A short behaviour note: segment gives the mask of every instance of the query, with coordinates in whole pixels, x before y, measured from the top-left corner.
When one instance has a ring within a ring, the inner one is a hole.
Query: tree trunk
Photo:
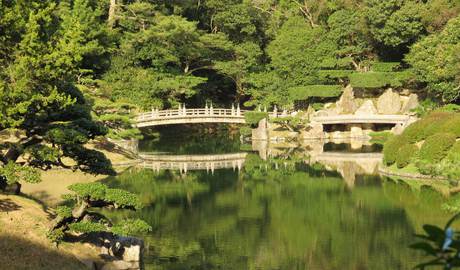
[[[110,3],[108,17],[108,24],[109,28],[113,28],[115,26],[116,20],[116,15],[117,1],[115,0],[110,0]]]

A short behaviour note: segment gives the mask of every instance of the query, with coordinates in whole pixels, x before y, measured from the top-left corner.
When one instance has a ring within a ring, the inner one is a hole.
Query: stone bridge
[[[397,124],[406,125],[412,118],[408,115],[382,115],[377,114],[373,115],[344,115],[322,116],[314,116],[311,120],[320,124],[326,125],[331,124],[393,124]]]
[[[241,170],[246,158],[247,153],[243,152],[241,153],[237,153],[214,155],[168,155],[150,154],[144,153],[139,156],[144,160],[138,166],[156,171],[165,170],[178,170],[185,173],[188,171],[199,170],[205,170],[212,173],[218,169],[229,169],[229,168]]]

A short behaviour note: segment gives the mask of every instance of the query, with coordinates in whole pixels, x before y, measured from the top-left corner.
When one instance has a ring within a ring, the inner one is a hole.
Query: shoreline
[[[390,177],[401,177],[409,179],[418,180],[434,180],[445,181],[450,180],[446,177],[440,176],[435,176],[425,175],[418,173],[410,173],[393,171],[382,165],[380,165],[378,171],[380,175]]]

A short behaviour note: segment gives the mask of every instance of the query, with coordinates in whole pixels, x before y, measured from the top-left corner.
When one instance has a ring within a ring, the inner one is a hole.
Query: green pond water
[[[305,148],[274,148],[271,157],[266,160],[261,159],[258,152],[248,152],[241,170],[232,168],[216,170],[212,173],[202,170],[189,170],[185,173],[178,170],[162,170],[156,171],[140,168],[130,168],[117,177],[104,180],[107,185],[123,188],[139,195],[146,207],[137,213],[126,211],[108,212],[113,219],[137,217],[144,219],[153,227],[153,231],[144,238],[146,243],[145,263],[146,269],[176,270],[203,269],[357,269],[410,269],[428,259],[423,253],[408,246],[418,241],[413,234],[422,232],[422,227],[427,224],[443,226],[451,216],[440,209],[445,199],[430,187],[425,187],[406,181],[391,179],[355,170],[351,181],[349,174],[344,177],[344,168],[356,168],[352,161],[344,161],[340,168],[318,162],[308,162],[309,150]],[[236,153],[250,147],[241,145],[238,138],[231,138],[227,135],[213,136],[189,134],[178,138],[172,137],[140,142],[140,152],[160,152],[171,155]],[[360,151],[345,144],[328,144],[323,147],[325,152],[355,153]],[[361,152],[372,153],[378,152],[380,148],[374,145],[362,147]]]

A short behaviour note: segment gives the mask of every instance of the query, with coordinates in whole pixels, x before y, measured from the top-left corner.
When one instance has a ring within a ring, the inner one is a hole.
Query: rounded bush
[[[449,133],[438,133],[427,138],[423,144],[420,150],[420,159],[431,162],[438,162],[442,160],[446,156],[449,149],[453,146],[456,141],[456,135]]]
[[[410,125],[404,130],[403,135],[407,140],[407,141],[411,143],[415,143],[419,141],[424,139],[423,136],[425,127],[426,127],[429,121],[425,120],[427,119],[422,119]]]
[[[387,141],[384,146],[383,151],[384,157],[384,161],[387,165],[391,165],[395,163],[398,156],[399,149],[404,146],[408,144],[408,141],[406,137],[401,135],[396,135],[398,136],[391,136]]]
[[[460,138],[460,114],[458,114],[451,118],[450,118],[446,121],[444,123],[442,127],[442,131],[445,132],[454,134],[457,138]]]
[[[412,144],[406,144],[400,148],[397,154],[396,161],[397,167],[399,168],[403,168],[407,166],[417,154],[419,149],[416,145]]]
[[[447,159],[449,162],[456,163],[460,163],[460,141],[456,141],[452,147],[450,149],[447,155]],[[460,171],[460,168],[458,168],[459,169]]]

